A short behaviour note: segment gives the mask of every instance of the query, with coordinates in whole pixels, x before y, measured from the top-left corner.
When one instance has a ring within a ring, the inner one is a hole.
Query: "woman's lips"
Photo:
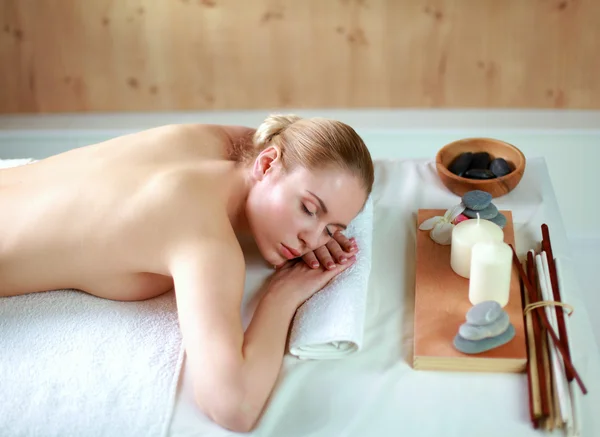
[[[301,255],[298,251],[283,244],[282,245],[282,252],[283,256],[289,260],[300,256]]]

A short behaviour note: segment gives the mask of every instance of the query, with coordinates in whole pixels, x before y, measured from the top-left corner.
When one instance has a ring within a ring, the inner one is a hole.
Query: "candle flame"
[[[480,215],[477,211],[476,216],[477,214],[477,225],[481,224],[480,223]]]

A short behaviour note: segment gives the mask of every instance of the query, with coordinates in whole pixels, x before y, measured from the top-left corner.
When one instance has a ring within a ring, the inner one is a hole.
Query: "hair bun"
[[[264,148],[269,141],[275,136],[284,132],[286,128],[297,121],[301,120],[301,117],[291,114],[286,115],[278,114],[273,114],[266,118],[256,131],[253,139],[255,147],[259,148]]]

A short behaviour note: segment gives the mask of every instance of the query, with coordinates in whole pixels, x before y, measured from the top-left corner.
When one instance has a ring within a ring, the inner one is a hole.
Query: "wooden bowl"
[[[488,138],[468,138],[456,141],[446,145],[439,150],[436,156],[436,169],[443,184],[452,192],[461,197],[467,192],[474,190],[480,190],[490,193],[493,198],[502,196],[513,190],[519,183],[525,171],[526,161],[524,154],[516,147],[508,143],[499,140]],[[512,169],[511,173],[501,177],[483,180],[471,179],[459,176],[449,171],[448,168],[455,158],[463,152],[488,152],[491,159],[504,158]]]

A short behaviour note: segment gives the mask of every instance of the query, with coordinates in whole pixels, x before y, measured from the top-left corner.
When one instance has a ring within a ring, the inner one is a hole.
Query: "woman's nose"
[[[318,227],[314,227],[313,229],[307,229],[303,231],[299,234],[299,239],[306,245],[309,250],[314,250],[321,246],[321,239],[322,233]]]

